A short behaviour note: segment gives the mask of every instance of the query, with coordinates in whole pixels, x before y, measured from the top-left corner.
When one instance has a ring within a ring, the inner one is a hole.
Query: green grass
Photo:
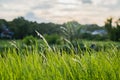
[[[84,56],[82,55],[81,57],[81,52],[78,52],[78,54],[74,54],[74,53],[69,54],[65,51],[62,52],[62,56],[59,54],[61,54],[59,50],[59,49],[56,48],[55,52],[51,51],[48,47],[45,48],[47,52],[41,51],[37,48],[39,47],[33,46],[33,50],[29,50],[28,48],[24,49],[19,49],[21,50],[17,52],[15,48],[12,49],[8,49],[7,51],[0,52],[0,54],[7,54],[5,55],[0,57],[0,80],[120,80],[120,50],[117,50],[116,47],[112,46],[112,50],[111,48],[106,51],[101,51],[95,52],[97,51],[90,51],[92,52],[86,51],[84,52]],[[102,42],[98,42],[99,44],[103,44]],[[89,43],[88,41],[87,45]],[[88,54],[90,53],[91,55]]]

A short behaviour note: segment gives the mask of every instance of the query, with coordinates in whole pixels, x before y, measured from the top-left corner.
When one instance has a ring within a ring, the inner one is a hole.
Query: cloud
[[[0,16],[1,14],[0,18],[4,18],[8,20],[11,20],[19,16],[24,16],[26,19],[34,21],[43,22],[41,21],[47,22],[51,21],[58,23],[66,22],[67,21],[72,20],[76,20],[82,23],[91,23],[95,22],[99,24],[103,23],[105,18],[109,17],[110,16],[114,16],[119,17],[120,11],[120,0],[28,0],[30,1],[24,0],[0,0]]]
[[[24,12],[18,12],[10,11],[12,12],[5,11],[4,12],[0,12],[0,16],[1,14],[0,19],[5,19],[10,21],[19,16],[24,16]]]
[[[30,21],[36,21],[40,23],[43,22],[47,22],[45,23],[51,22],[49,20],[36,16],[35,13],[31,12],[29,12],[24,16],[25,18],[26,19]]]
[[[117,9],[117,11],[120,10],[120,6],[119,3],[120,5],[120,0],[92,0],[94,6],[95,4],[97,7],[104,8],[108,8],[110,12],[116,11]]]
[[[107,5],[114,5],[118,3],[116,2],[120,0],[92,0],[93,4],[98,5],[102,5],[100,6]]]
[[[91,4],[93,2],[90,0],[79,0],[82,1],[83,4],[87,4],[85,3]]]
[[[67,3],[77,3],[79,1],[75,0],[59,0],[56,2],[60,3],[64,3],[62,4]]]
[[[1,5],[0,3],[0,7],[3,7],[2,3]]]
[[[43,10],[47,9],[50,9],[54,7],[54,5],[50,3],[45,3],[47,4],[39,4],[36,6],[32,8],[35,9],[45,9]]]

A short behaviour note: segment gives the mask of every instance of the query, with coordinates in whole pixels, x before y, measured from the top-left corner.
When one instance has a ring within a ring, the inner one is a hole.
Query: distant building
[[[3,24],[2,26],[3,28],[1,33],[0,34],[0,38],[7,38],[11,39],[12,38],[14,33],[8,29],[6,25]]]
[[[96,30],[91,33],[93,35],[98,35],[102,36],[107,34],[107,31],[105,30]]]

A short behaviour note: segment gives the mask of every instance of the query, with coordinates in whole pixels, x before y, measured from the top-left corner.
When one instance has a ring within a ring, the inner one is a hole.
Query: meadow
[[[106,42],[96,41],[82,41],[82,43],[84,43],[87,49],[83,51],[80,47],[76,54],[74,48],[73,49],[71,46],[69,54],[67,50],[61,49],[56,45],[53,45],[52,47],[47,44],[47,42],[42,46],[40,43],[39,39],[38,42],[36,45],[26,46],[21,48],[22,44],[22,43],[19,39],[18,41],[14,41],[6,40],[8,41],[2,40],[0,40],[0,48],[2,48],[0,51],[1,56],[0,57],[0,80],[120,80],[120,49],[119,47],[120,43],[118,42],[114,42],[110,41]],[[104,50],[103,48],[99,50],[92,50],[88,49],[88,48],[92,42],[100,46],[106,46],[106,48]],[[2,49],[4,48],[5,46],[5,49]]]

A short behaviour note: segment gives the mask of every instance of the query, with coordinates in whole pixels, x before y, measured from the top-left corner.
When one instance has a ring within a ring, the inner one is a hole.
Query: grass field
[[[74,54],[74,51],[71,47],[71,52],[69,55],[67,51],[60,51],[60,49],[56,47],[55,46],[54,51],[49,49],[48,47],[44,47],[44,50],[39,50],[38,46],[39,44],[36,46],[32,46],[30,50],[27,46],[25,49],[21,49],[18,47],[17,51],[16,48],[9,48],[5,50],[0,52],[0,54],[3,54],[0,57],[0,80],[120,80],[120,50],[114,45],[119,45],[119,43],[113,42],[95,42],[96,44],[109,46],[111,46],[106,49],[108,50],[93,51],[95,50],[90,51],[88,50],[84,51],[80,51],[76,54]],[[0,45],[3,46],[12,46],[10,42],[8,41],[0,41],[1,44]],[[84,42],[86,46],[90,45],[91,41],[86,41]],[[19,41],[17,41],[16,46],[20,45],[22,43]],[[84,54],[84,55],[81,54],[85,53]]]

